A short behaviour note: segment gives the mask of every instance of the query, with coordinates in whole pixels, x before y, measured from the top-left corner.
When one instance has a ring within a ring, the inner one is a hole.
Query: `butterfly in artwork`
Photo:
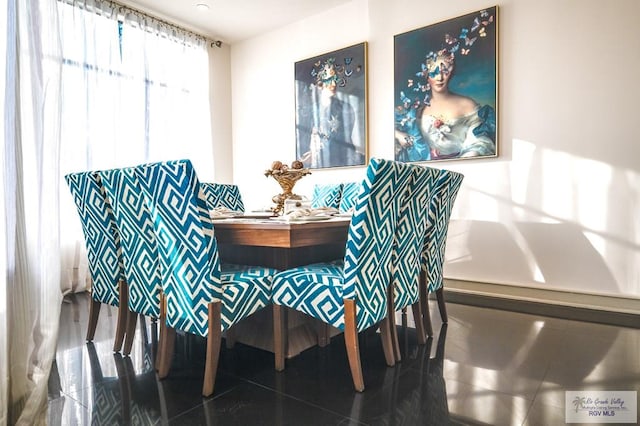
[[[449,33],[445,34],[445,42],[450,45],[455,43],[456,42],[456,38],[452,37]]]
[[[484,26],[482,29],[481,27],[479,31],[478,32],[479,36],[482,37],[486,37],[486,34],[487,36]]]
[[[440,64],[433,69],[433,70],[428,72],[429,77],[432,78],[433,78],[439,74],[440,74]]]
[[[477,17],[475,17],[473,23],[471,27],[471,32],[473,32],[477,30],[480,26],[480,19]]]
[[[468,38],[465,38],[465,46],[472,46],[473,44],[477,39],[477,37],[470,38],[466,37]]]
[[[400,93],[400,98],[402,103],[407,107],[411,104],[411,99],[408,98],[402,90]]]
[[[462,48],[461,51],[460,51],[462,55],[468,55],[468,54],[470,51],[470,49],[468,49]]]
[[[487,20],[483,20],[482,23],[483,26],[487,26],[494,21],[494,17],[492,14]]]
[[[459,36],[459,39],[464,39],[467,37],[469,30],[467,28],[463,28],[462,27],[461,32]]]

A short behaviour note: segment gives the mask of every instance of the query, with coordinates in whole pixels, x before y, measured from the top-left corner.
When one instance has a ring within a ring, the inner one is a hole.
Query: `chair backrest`
[[[313,186],[312,203],[312,208],[329,207],[339,209],[340,201],[342,190],[342,184],[338,183],[339,184],[317,184]]]
[[[129,307],[131,311],[156,318],[160,316],[160,294],[162,289],[161,284],[160,265],[156,240],[151,213],[143,196],[138,179],[133,168],[124,168],[101,171],[100,175],[105,190],[111,205],[119,232],[121,240],[125,273],[129,289]]]
[[[361,331],[383,319],[387,312],[387,287],[391,285],[392,271],[392,251],[401,198],[406,190],[411,174],[410,169],[400,167],[400,163],[392,161],[373,158],[369,162],[348,232],[344,262],[343,299],[356,299],[357,330]]]
[[[347,212],[355,206],[357,198],[361,188],[361,182],[348,182],[342,184],[342,191],[340,199],[339,210],[342,212]]]
[[[419,298],[419,289],[422,253],[426,232],[429,207],[433,190],[440,173],[439,169],[408,164],[400,165],[412,170],[411,178],[404,198],[401,203],[398,224],[396,230],[393,254],[394,310],[399,310],[416,303]]]
[[[88,172],[70,173],[64,177],[69,187],[78,211],[82,224],[88,256],[89,268],[92,279],[92,298],[101,303],[105,303],[115,306],[119,305],[118,283],[124,276],[124,271],[120,238],[112,210],[109,204],[98,172]]]
[[[200,186],[194,168],[188,159],[143,165],[135,168],[143,193],[151,211],[158,245],[164,291],[167,297],[167,326],[205,337],[208,333],[208,304],[215,299],[222,299],[222,291],[217,243],[214,237],[213,228],[206,203],[200,195]]]
[[[434,292],[443,286],[443,268],[448,227],[453,206],[464,177],[461,173],[445,170],[441,170],[434,190],[429,209],[429,215],[423,252],[422,255],[422,268],[426,271],[428,282],[428,292]]]
[[[245,209],[239,188],[237,185],[212,183],[200,183],[200,186],[203,192],[205,200],[209,209],[212,210],[218,207],[224,207],[234,211],[239,211],[244,212]]]

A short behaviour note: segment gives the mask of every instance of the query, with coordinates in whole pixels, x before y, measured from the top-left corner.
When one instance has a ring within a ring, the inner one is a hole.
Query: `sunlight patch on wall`
[[[575,200],[577,211],[575,219],[585,227],[593,230],[606,231],[608,204],[608,193],[612,189],[611,184],[613,171],[612,166],[598,161],[587,159],[574,157],[572,161],[574,170],[573,183],[576,189]]]
[[[549,150],[543,150],[541,154],[542,174],[540,175],[541,185],[541,207],[544,212],[550,215],[558,218],[569,219],[575,216],[576,210],[574,200],[574,189],[572,156],[566,153]]]
[[[513,202],[520,204],[525,205],[527,201],[527,192],[531,176],[532,163],[536,148],[535,144],[524,140],[517,139],[513,139],[513,164],[517,164],[517,167],[511,167],[510,173],[511,177],[511,193]]]

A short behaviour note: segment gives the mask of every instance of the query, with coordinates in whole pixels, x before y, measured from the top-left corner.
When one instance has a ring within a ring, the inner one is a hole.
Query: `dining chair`
[[[408,169],[399,167],[400,163],[375,158],[370,160],[350,224],[345,249],[344,259],[326,263],[318,263],[299,267],[280,272],[274,277],[272,296],[274,319],[275,369],[281,372],[284,368],[286,319],[282,307],[290,308],[302,312],[343,331],[355,391],[363,392],[364,386],[359,349],[358,334],[371,326],[380,325],[385,358],[389,367],[395,364],[389,326],[387,304],[387,293],[392,277],[392,250],[394,235],[397,224],[400,200],[406,189],[411,174]]]
[[[235,211],[244,212],[245,208],[239,188],[237,185],[229,184],[207,183],[202,182],[200,186],[205,198],[209,210],[214,210],[215,208],[222,207]]]
[[[429,208],[427,227],[421,262],[422,268],[420,289],[421,293],[421,300],[424,328],[429,336],[433,335],[428,303],[428,294],[435,292],[441,318],[444,323],[448,323],[443,291],[443,271],[448,227],[454,203],[464,178],[462,174],[448,170],[441,170],[434,189]]]
[[[438,169],[402,163],[400,167],[409,169],[412,173],[408,188],[400,205],[398,224],[394,238],[392,263],[393,267],[393,285],[390,296],[390,316],[392,323],[391,327],[394,344],[394,351],[397,362],[401,359],[395,326],[395,312],[402,311],[405,316],[407,307],[412,307],[419,343],[423,345],[426,341],[425,331],[423,327],[422,312],[420,301],[420,286],[421,258],[426,232],[429,207],[433,190],[440,172]]]
[[[338,209],[340,204],[340,200],[342,191],[342,184],[338,183],[339,184],[315,184],[313,188],[311,208],[328,207]]]
[[[93,341],[102,303],[118,307],[118,316],[113,349],[115,353],[120,351],[124,338],[127,315],[127,301],[126,286],[122,285],[125,277],[119,233],[115,221],[112,209],[108,202],[99,174],[91,171],[66,174],[65,178],[75,203],[82,225],[88,257],[88,265],[92,280],[91,289],[91,299],[86,340]]]
[[[361,185],[360,182],[347,182],[342,184],[342,190],[340,199],[340,203],[338,207],[341,213],[347,212],[351,210],[355,206],[360,189]]]
[[[134,168],[123,168],[107,170],[99,172],[105,190],[114,214],[121,241],[128,298],[128,317],[123,352],[125,356],[130,354],[139,314],[154,319],[160,318],[160,296],[162,288],[157,245],[151,213],[143,196]]]
[[[161,333],[158,369],[159,378],[164,378],[168,375],[174,348],[176,329],[207,338],[204,380],[202,394],[206,396],[213,394],[222,334],[236,323],[268,305],[270,301],[272,276],[277,272],[271,268],[221,264],[213,225],[194,168],[189,160],[179,160],[140,166],[135,169],[145,198],[151,210],[162,272],[163,300],[161,306]]]

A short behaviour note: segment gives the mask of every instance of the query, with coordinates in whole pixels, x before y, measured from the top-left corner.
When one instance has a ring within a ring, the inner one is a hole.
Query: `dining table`
[[[221,262],[269,267],[281,270],[313,263],[343,259],[351,216],[312,217],[289,220],[280,216],[267,217],[248,213],[244,215],[213,220],[214,232],[217,241]],[[332,335],[340,334],[339,330],[330,327],[302,313],[288,309],[286,357],[290,358],[315,345],[325,346]],[[235,325],[226,336],[228,345],[232,345],[235,341],[269,351],[273,352],[273,328],[272,309],[268,307],[257,312]]]
[[[282,270],[317,262],[323,262],[343,258],[350,221],[350,217],[335,217],[290,221],[279,217],[255,218],[250,216],[214,221],[214,230],[221,259],[227,262],[269,267]]]

